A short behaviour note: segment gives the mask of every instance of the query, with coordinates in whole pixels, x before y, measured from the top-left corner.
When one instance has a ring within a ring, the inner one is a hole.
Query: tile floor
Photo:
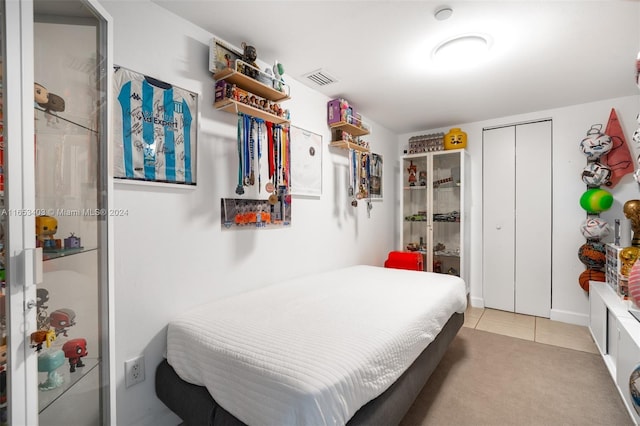
[[[598,354],[598,350],[587,327],[549,320],[549,319],[484,308],[476,308],[469,306],[465,314],[465,321],[464,326],[481,330],[551,345]]]

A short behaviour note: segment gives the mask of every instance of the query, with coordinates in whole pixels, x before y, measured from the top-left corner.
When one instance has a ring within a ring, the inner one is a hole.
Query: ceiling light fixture
[[[451,7],[446,6],[442,6],[438,8],[437,8],[434,14],[435,19],[440,21],[448,19],[452,15],[453,11]]]
[[[452,65],[458,64],[463,65],[467,65],[471,62],[478,61],[483,58],[490,48],[490,42],[488,36],[477,34],[466,34],[456,36],[439,43],[432,52],[432,57],[435,62],[443,64]]]

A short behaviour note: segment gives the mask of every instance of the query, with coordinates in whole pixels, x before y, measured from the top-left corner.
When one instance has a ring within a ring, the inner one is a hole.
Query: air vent
[[[320,86],[325,86],[334,83],[338,81],[335,77],[332,76],[322,69],[317,70],[303,75],[312,82]]]

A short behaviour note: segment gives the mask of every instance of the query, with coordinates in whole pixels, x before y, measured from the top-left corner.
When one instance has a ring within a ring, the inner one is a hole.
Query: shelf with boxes
[[[214,108],[231,113],[239,112],[277,124],[289,123],[289,111],[281,107],[279,102],[290,99],[290,87],[249,64],[237,59],[233,68],[225,68],[215,73],[213,77],[216,82]],[[251,69],[251,73],[255,78],[245,74],[247,69]],[[244,73],[237,70],[244,70]]]
[[[362,117],[356,111],[353,105],[350,105],[348,101],[342,98],[337,98],[328,102],[327,107],[327,120],[332,132],[332,141],[329,145],[344,149],[351,149],[363,152],[369,152],[369,143],[360,137],[370,134],[370,126],[362,122]]]

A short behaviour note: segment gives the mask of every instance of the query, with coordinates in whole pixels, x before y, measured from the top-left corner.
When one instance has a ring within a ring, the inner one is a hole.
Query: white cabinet
[[[599,282],[591,281],[589,294],[590,306],[589,328],[596,344],[625,404],[629,414],[636,424],[640,424],[640,417],[634,406],[630,391],[629,382],[633,371],[640,366],[640,323],[628,311],[630,301],[621,300],[608,284]]]
[[[483,130],[483,221],[482,225],[483,237],[482,263],[483,267],[483,294],[485,306],[502,310],[544,317],[550,317],[551,299],[551,211],[552,195],[551,120],[487,129]]]
[[[468,153],[464,150],[448,150],[436,152],[406,155],[402,157],[403,178],[402,183],[402,213],[401,217],[402,243],[401,250],[418,251],[423,254],[425,270],[452,274],[460,276],[468,283],[469,265],[469,195],[466,188],[469,164]]]

